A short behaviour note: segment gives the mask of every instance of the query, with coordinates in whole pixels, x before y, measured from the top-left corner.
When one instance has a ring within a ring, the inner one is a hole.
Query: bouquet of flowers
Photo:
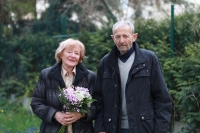
[[[92,97],[89,92],[88,88],[81,87],[77,86],[78,87],[71,86],[70,87],[64,88],[63,89],[59,88],[61,92],[58,97],[59,97],[59,99],[64,105],[63,107],[66,112],[74,112],[87,113],[87,107],[90,107],[92,102],[97,101],[94,99],[92,99]],[[62,126],[59,132],[60,133],[64,133],[66,127],[64,126]],[[68,131],[73,129],[72,128],[72,125],[68,125]],[[71,129],[69,129],[70,127]]]

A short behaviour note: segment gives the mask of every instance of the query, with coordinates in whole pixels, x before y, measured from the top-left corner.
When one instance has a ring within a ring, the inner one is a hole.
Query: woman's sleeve
[[[32,99],[31,104],[30,104],[34,113],[43,121],[47,123],[53,123],[55,122],[54,115],[57,110],[54,108],[50,106],[46,105],[46,89],[45,78],[47,77],[44,72],[44,71],[42,71],[39,77],[39,79],[34,91],[34,93]]]

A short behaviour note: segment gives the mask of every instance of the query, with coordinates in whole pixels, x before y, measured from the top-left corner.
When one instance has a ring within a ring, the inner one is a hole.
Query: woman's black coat
[[[65,84],[61,75],[61,63],[57,63],[51,67],[47,68],[43,70],[42,71],[40,75],[39,80],[35,89],[33,97],[31,102],[31,106],[33,111],[42,121],[40,127],[40,133],[58,133],[58,132],[62,125],[55,120],[54,118],[54,114],[58,111],[63,111],[63,106],[61,102],[59,100],[58,96],[60,92],[58,87],[63,88],[65,87]],[[74,86],[79,86],[84,87],[89,89],[90,93],[93,85],[95,81],[96,76],[95,75],[92,71],[86,69],[83,65],[79,63],[76,67],[76,74],[75,79],[73,83]],[[80,119],[76,122],[72,124],[73,128],[73,133],[93,133],[93,127],[92,120],[94,119],[95,115],[95,107],[91,106],[88,110],[86,117]]]

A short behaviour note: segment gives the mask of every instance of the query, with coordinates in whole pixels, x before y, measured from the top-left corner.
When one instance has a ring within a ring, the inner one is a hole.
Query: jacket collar
[[[76,74],[74,82],[75,84],[80,80],[85,77],[89,74],[88,70],[80,63],[76,66],[76,73],[78,74]]]
[[[141,50],[139,46],[136,42],[133,42],[133,46],[135,47],[135,59],[132,67],[135,67],[140,64],[145,62],[145,60],[142,55]]]
[[[116,66],[118,70],[118,52],[119,52],[116,46],[116,44],[111,51],[108,57],[108,60],[107,61],[108,65],[115,67],[116,70]],[[135,59],[132,67],[134,67],[141,63],[143,63],[145,60],[142,55],[141,52],[141,51],[137,43],[136,42],[132,42],[134,43],[132,44],[134,48],[135,52]]]
[[[57,63],[53,65],[48,75],[50,77],[48,78],[54,79],[60,81],[61,86],[64,87],[65,87],[65,84],[61,74],[61,67],[62,63]],[[89,72],[88,71],[80,62],[76,67],[76,72],[75,79],[73,84],[75,84],[77,82],[81,79],[88,75]]]

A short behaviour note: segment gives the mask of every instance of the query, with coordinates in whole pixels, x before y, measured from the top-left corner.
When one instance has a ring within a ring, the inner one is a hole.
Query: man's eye
[[[128,36],[124,36],[124,38],[128,38]]]
[[[114,37],[117,39],[118,39],[121,37],[119,36]]]

